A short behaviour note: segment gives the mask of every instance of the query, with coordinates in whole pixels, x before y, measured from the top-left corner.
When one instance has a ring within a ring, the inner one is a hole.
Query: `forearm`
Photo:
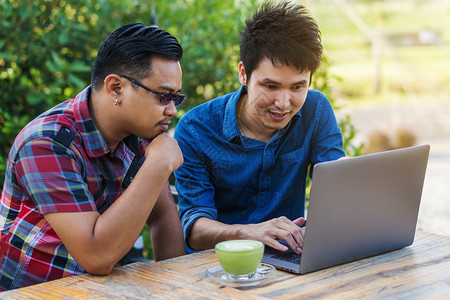
[[[248,239],[257,240],[273,248],[286,252],[288,248],[278,242],[277,239],[284,239],[288,244],[296,253],[300,253],[303,242],[303,232],[300,227],[306,220],[302,217],[298,218],[292,221],[283,216],[260,223],[252,224],[244,224],[228,225],[203,217],[197,220],[192,227],[188,240],[190,246],[194,249],[201,250],[213,248],[218,242],[235,239]]]
[[[76,213],[60,213],[46,214],[45,218],[54,229],[70,253],[81,267],[88,272],[96,274],[105,274],[109,273],[118,260],[128,252],[139,235],[155,204],[161,190],[166,182],[170,172],[167,168],[157,162],[153,163],[146,160],[127,190],[101,215],[96,211]]]
[[[195,221],[191,229],[188,239],[189,246],[193,249],[198,250],[202,250],[214,248],[216,244],[222,241],[236,239],[243,239],[248,238],[244,233],[244,228],[250,225],[239,225],[241,224],[231,225],[225,224],[205,217],[201,217]]]
[[[97,248],[109,249],[112,256],[112,261],[117,261],[127,253],[138,237],[141,231],[154,208],[161,191],[165,185],[168,177],[170,173],[165,166],[158,166],[158,162],[152,162],[147,157],[146,162],[151,162],[151,167],[144,164],[126,191],[117,199],[115,203],[100,216],[95,225],[93,239],[98,241],[95,244]]]
[[[185,254],[184,239],[180,220],[178,216],[178,211],[170,190],[168,182],[163,189],[148,219],[147,223],[151,235],[154,257],[156,261],[180,256]]]

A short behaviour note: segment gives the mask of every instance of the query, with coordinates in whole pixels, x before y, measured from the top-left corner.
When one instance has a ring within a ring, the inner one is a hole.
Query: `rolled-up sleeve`
[[[16,175],[20,180],[21,186],[32,200],[40,214],[54,213],[59,212],[72,212],[95,211],[96,207],[92,196],[89,191],[86,183],[83,179],[82,174],[81,167],[72,151],[49,138],[39,138],[25,144],[19,151],[15,160],[14,170]]]
[[[200,145],[199,137],[196,130],[192,130],[198,124],[193,124],[188,120],[182,118],[178,124],[174,136],[177,140],[184,157],[184,163],[175,173],[176,182],[175,184],[178,194],[180,217],[183,229],[186,244],[189,248],[187,241],[192,227],[196,220],[201,217],[217,220],[217,211],[214,200],[214,188],[211,182],[210,177],[209,167],[202,153],[205,145]]]
[[[346,155],[343,149],[343,141],[341,132],[338,125],[331,105],[327,98],[321,93],[314,91],[321,98],[318,102],[317,110],[311,143],[311,161],[312,165],[318,163],[337,159]]]

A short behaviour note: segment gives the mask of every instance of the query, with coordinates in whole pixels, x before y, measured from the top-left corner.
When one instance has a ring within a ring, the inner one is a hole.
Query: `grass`
[[[372,53],[370,41],[361,30],[340,8],[337,1],[325,0],[317,0],[308,2],[310,9],[317,20],[321,29],[325,53],[331,64],[330,73],[338,78],[333,83],[337,99],[351,105],[357,105],[362,102],[389,101],[384,99],[407,99],[412,96],[428,95],[431,101],[436,93],[441,95],[450,94],[450,24],[450,4],[445,4],[441,1],[410,1],[406,0],[390,1],[355,1],[347,0],[351,7],[371,29],[380,29],[386,37],[394,33],[416,33],[423,29],[434,29],[442,35],[444,45],[400,47],[387,44],[383,48],[381,64],[379,70],[381,75],[380,79],[381,83],[379,93],[375,92],[376,65]]]

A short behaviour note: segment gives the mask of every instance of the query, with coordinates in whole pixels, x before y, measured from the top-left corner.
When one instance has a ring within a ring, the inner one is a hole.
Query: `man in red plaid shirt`
[[[9,155],[5,182],[0,204],[0,291],[12,289],[87,272],[100,275],[109,273],[117,262],[130,250],[145,224],[149,225],[156,261],[185,254],[182,232],[177,210],[169,189],[168,176],[184,162],[176,141],[165,133],[184,96],[180,94],[182,73],[179,62],[182,56],[182,48],[176,39],[164,30],[139,24],[130,24],[118,28],[106,38],[99,50],[93,69],[91,85],[73,99],[68,100],[45,112],[27,125],[16,138]]]

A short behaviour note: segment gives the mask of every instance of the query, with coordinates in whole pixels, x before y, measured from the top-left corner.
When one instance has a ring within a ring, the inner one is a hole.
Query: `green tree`
[[[101,40],[112,30],[123,24],[135,22],[149,23],[153,4],[158,25],[179,38],[185,50],[184,58],[182,62],[184,73],[183,86],[189,100],[179,111],[178,117],[191,108],[217,95],[231,91],[238,86],[237,73],[239,31],[248,12],[258,5],[258,1],[209,1],[205,0],[187,1],[176,0],[152,2],[141,0],[130,1],[112,0],[95,1],[81,0],[74,1],[58,0],[0,0],[0,86],[1,90],[0,107],[0,182],[2,186],[8,152],[15,137],[28,122],[42,112],[60,102],[73,97],[90,82],[91,67]]]
[[[0,0],[0,86],[1,92],[0,97],[0,178],[2,185],[7,155],[14,138],[29,121],[40,113],[57,103],[72,97],[90,81],[90,73],[92,62],[101,39],[113,27],[123,23],[118,17],[123,9],[132,11],[133,6],[124,4],[120,1],[114,1],[114,4],[102,5],[103,1],[99,1],[27,0]],[[108,22],[102,22],[102,16],[112,16]]]
[[[194,1],[178,1],[172,6],[157,2],[155,7],[158,14],[158,22],[161,27],[165,28],[179,38],[185,52],[182,64],[183,68],[183,90],[188,96],[188,103],[180,109],[179,116],[189,109],[215,97],[236,90],[239,86],[237,67],[239,60],[239,35],[246,18],[250,12],[260,5],[263,1],[243,1],[198,0]]]
[[[184,49],[184,56],[182,61],[183,75],[183,90],[188,100],[180,108],[176,119],[172,126],[176,126],[176,121],[189,109],[217,96],[234,91],[239,87],[237,67],[239,60],[239,34],[247,16],[264,1],[260,0],[173,0],[159,1],[137,0],[100,0],[96,1],[82,0],[0,0],[0,188],[3,185],[7,156],[15,137],[28,122],[42,112],[60,102],[73,97],[89,83],[91,68],[101,41],[114,29],[123,24],[138,22],[149,24],[154,19],[158,26],[168,31],[179,39]],[[326,59],[313,78],[313,87],[323,91],[334,105],[332,89],[329,84],[328,63]],[[361,146],[353,143],[355,131],[348,118],[340,124],[344,137],[344,146],[348,155],[356,155],[360,154]]]
[[[230,92],[238,88],[237,67],[239,60],[239,33],[247,16],[264,1],[258,0],[245,1],[231,0],[202,0],[188,1],[182,0],[152,1],[138,0],[132,1],[110,0],[91,1],[85,0],[70,1],[64,0],[0,0],[0,101],[0,186],[2,186],[7,156],[11,145],[18,132],[33,118],[45,110],[64,100],[73,97],[90,82],[91,67],[101,40],[113,29],[125,23],[138,22],[149,23],[150,19],[156,20],[158,25],[178,37],[185,51],[183,62],[183,89],[189,100],[180,108],[177,119],[189,109],[216,96]],[[315,75],[313,85],[326,93],[333,103],[333,99],[327,69],[327,60]],[[350,155],[359,154],[359,148],[353,145],[354,130],[349,119],[341,123],[345,139],[344,144]]]

